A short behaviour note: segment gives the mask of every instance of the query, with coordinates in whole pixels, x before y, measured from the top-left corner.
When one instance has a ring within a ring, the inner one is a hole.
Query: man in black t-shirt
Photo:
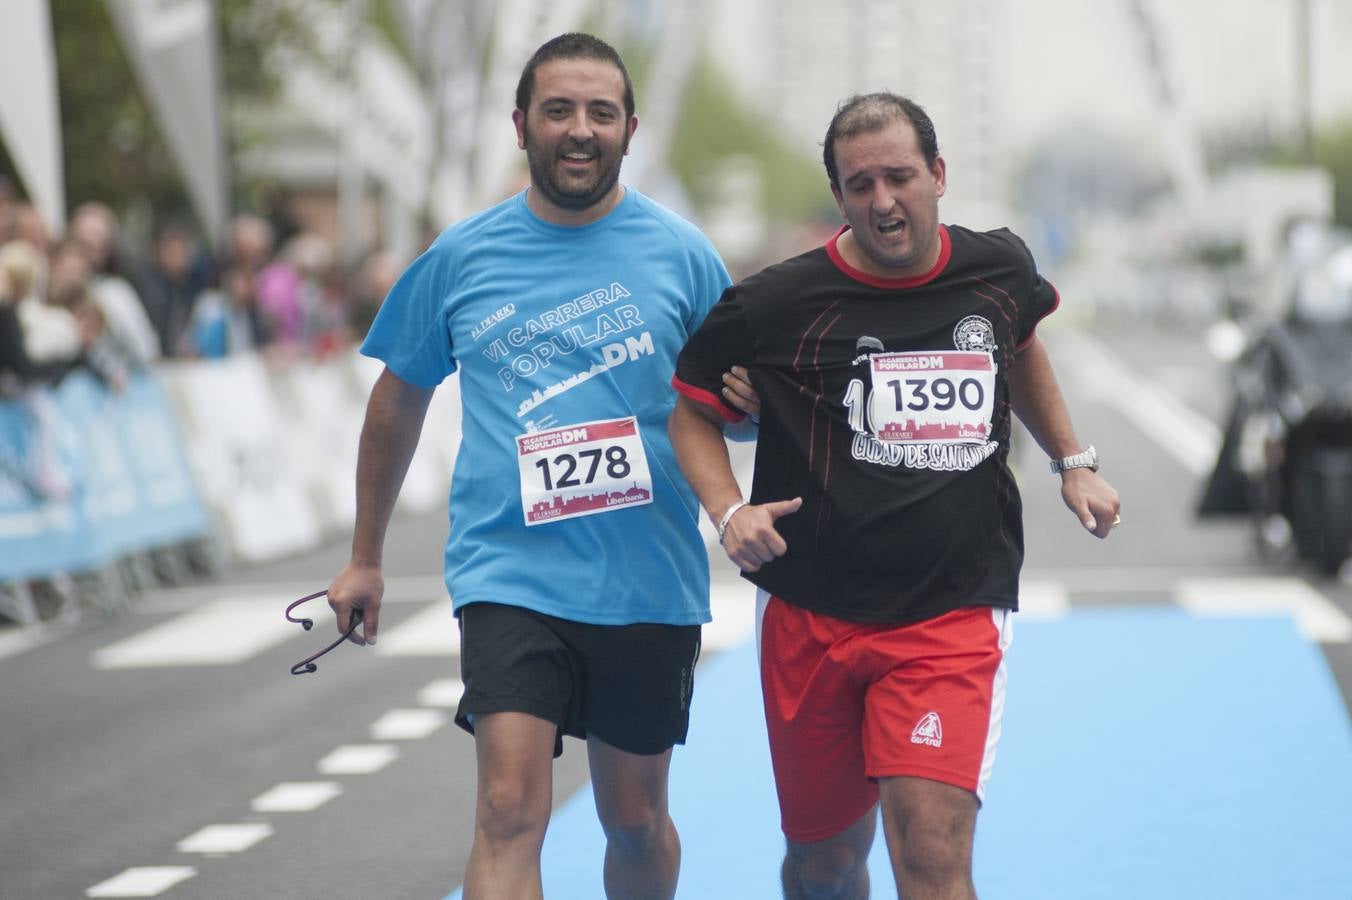
[[[683,351],[673,383],[681,395],[669,427],[680,465],[715,523],[727,554],[762,591],[761,669],[771,750],[788,849],[783,869],[785,897],[868,895],[867,859],[880,804],[898,891],[909,897],[974,897],[971,856],[975,820],[993,760],[1004,699],[1004,661],[1024,553],[1019,493],[1007,463],[1012,414],[1017,414],[1061,474],[1063,499],[1088,531],[1103,539],[1119,521],[1117,493],[1097,475],[1097,455],[1078,442],[1035,325],[1059,304],[1056,290],[1040,277],[1024,243],[1006,229],[983,233],[938,223],[946,173],[929,116],[906,97],[876,93],[846,100],[828,127],[824,156],[831,187],[846,224],[825,246],[780,263],[730,288]],[[722,375],[733,364],[746,365],[762,407],[751,502],[746,502],[732,473],[719,424],[742,416],[724,397]]]

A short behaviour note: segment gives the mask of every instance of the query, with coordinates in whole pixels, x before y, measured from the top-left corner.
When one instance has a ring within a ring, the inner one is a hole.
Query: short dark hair
[[[604,41],[589,34],[572,32],[560,35],[548,41],[536,50],[522,71],[515,95],[516,108],[525,113],[528,109],[534,87],[535,72],[542,64],[561,59],[592,59],[613,64],[622,74],[624,86],[624,104],[626,117],[633,117],[635,108],[633,85],[627,69],[617,51]]]
[[[823,159],[831,186],[839,186],[835,152],[836,141],[852,138],[864,133],[873,133],[900,119],[906,120],[913,128],[928,166],[933,169],[938,157],[938,145],[934,124],[923,108],[908,98],[887,91],[861,95],[856,94],[840,104],[828,127],[824,143]]]

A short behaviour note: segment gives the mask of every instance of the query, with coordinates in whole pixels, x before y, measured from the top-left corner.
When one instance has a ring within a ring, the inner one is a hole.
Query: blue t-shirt
[[[430,388],[459,369],[462,398],[462,437],[450,490],[450,531],[445,554],[446,582],[456,608],[482,601],[519,605],[568,620],[599,624],[708,622],[708,561],[698,529],[699,504],[678,468],[665,426],[676,396],[668,385],[679,351],[730,282],[725,267],[706,238],[692,225],[629,187],[617,207],[597,222],[573,227],[550,224],[529,211],[524,192],[448,228],[402,275],[381,307],[361,349],[406,382]]]

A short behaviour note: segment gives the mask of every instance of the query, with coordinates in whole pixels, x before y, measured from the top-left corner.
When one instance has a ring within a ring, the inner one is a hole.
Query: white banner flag
[[[218,246],[229,214],[228,179],[221,122],[218,48],[211,0],[107,0],[107,4],[137,77],[178,165],[190,198],[206,234]]]
[[[514,173],[523,160],[521,154],[510,152],[516,141],[511,115],[515,102],[515,92],[522,68],[540,44],[562,33],[574,30],[580,25],[590,4],[589,0],[508,0],[495,8],[494,45],[488,74],[480,99],[481,116],[476,151],[477,166],[474,175],[477,190],[471,201],[471,210],[502,200],[514,187]]]
[[[10,0],[5,6],[0,34],[0,59],[5,61],[5,75],[0,78],[0,135],[31,200],[54,235],[64,230],[65,200],[61,134],[54,53],[47,0]]]

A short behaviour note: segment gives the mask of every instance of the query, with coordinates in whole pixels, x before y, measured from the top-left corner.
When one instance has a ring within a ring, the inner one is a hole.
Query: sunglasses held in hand
[[[292,666],[290,672],[293,676],[317,672],[316,660],[349,639],[362,622],[362,609],[352,609],[349,628],[336,640],[316,653]],[[293,601],[287,608],[285,614],[288,621],[300,624],[308,632],[314,624],[310,618],[296,618],[292,616],[292,611],[302,604],[327,595],[327,590],[322,590]]]

